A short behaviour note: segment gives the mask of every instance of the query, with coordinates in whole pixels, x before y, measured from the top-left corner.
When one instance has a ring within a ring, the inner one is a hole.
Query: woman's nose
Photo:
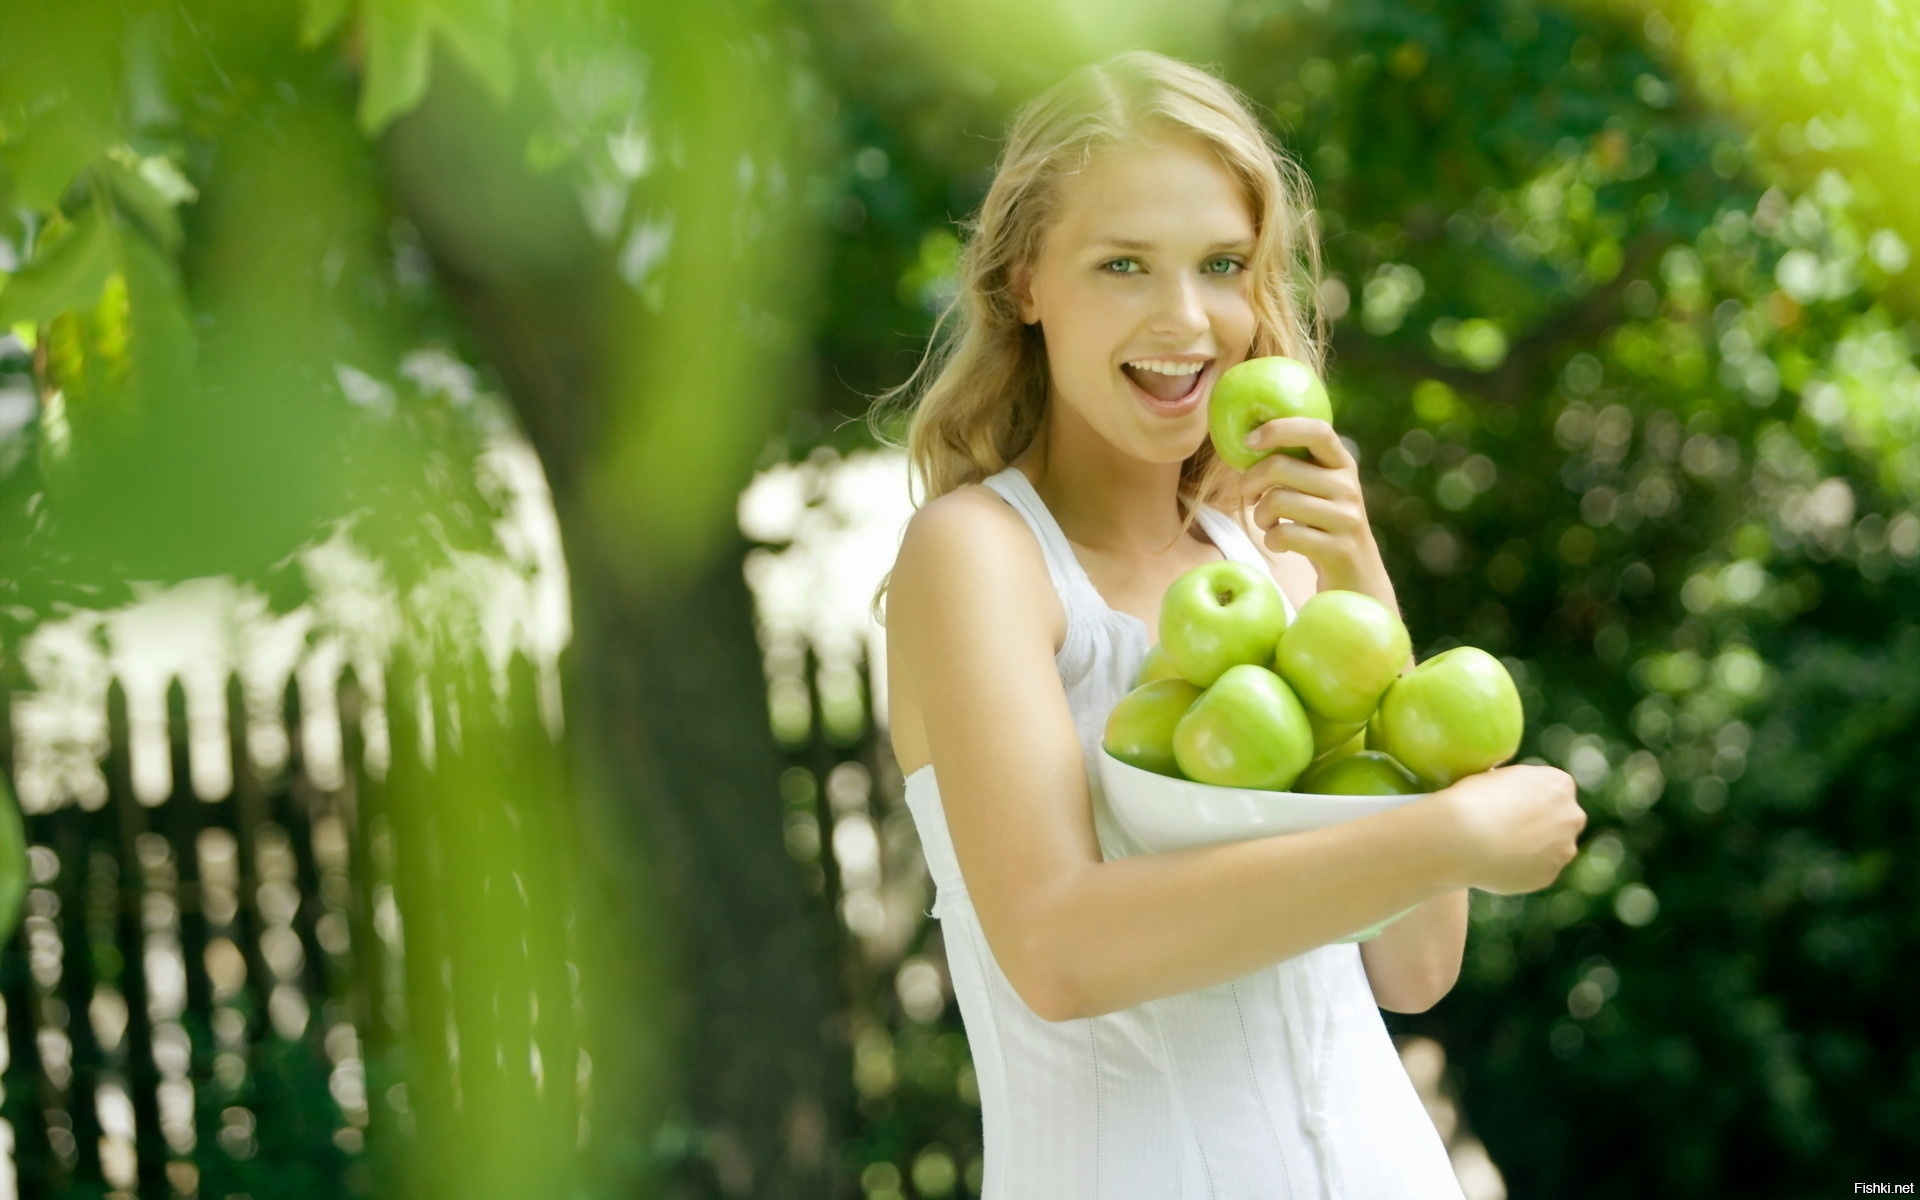
[[[1183,276],[1176,276],[1163,288],[1155,312],[1153,325],[1155,334],[1173,337],[1186,336],[1205,331],[1209,322],[1198,283]]]

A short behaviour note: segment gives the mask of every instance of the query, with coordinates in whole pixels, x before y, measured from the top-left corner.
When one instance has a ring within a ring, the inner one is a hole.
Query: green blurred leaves
[[[20,190],[19,199],[34,194],[56,198],[70,192],[78,197],[76,214],[70,219],[51,201],[45,207],[49,214],[32,258],[11,278],[0,277],[0,328],[24,322],[47,323],[70,311],[93,304],[111,275],[122,271],[130,250],[125,238],[142,237],[155,253],[170,254],[178,248],[182,234],[173,206],[195,194],[168,159],[159,156],[142,160],[122,145],[89,161],[65,158],[37,163],[40,181]],[[22,159],[40,158],[34,149],[69,132],[58,124],[39,128],[23,143]],[[49,182],[69,169],[73,171],[57,187]]]
[[[46,211],[56,207],[74,179],[87,164],[102,155],[110,141],[110,131],[91,113],[57,93],[49,105],[22,98],[16,102],[25,117],[16,128],[13,122],[0,123],[0,178],[5,180],[12,204],[31,210]]]
[[[1804,185],[1835,167],[1863,194],[1861,208],[1869,223],[1897,231],[1907,246],[1920,245],[1920,193],[1911,184],[1920,174],[1920,27],[1910,5],[1861,0],[1813,0],[1784,7],[1758,0],[1582,0],[1637,19],[1651,47],[1685,71],[1688,83],[1714,105],[1751,123],[1755,137],[1749,155],[1763,166],[1771,183]],[[1892,273],[1891,297],[1910,314],[1920,313],[1920,275],[1903,266]]]
[[[4,778],[0,778],[0,937],[10,938],[16,927],[30,879],[26,834],[22,815],[11,789]]]
[[[437,34],[501,103],[511,97],[515,76],[513,51],[514,17],[511,0],[361,0],[358,6],[365,72],[358,108],[358,123],[367,134],[377,134],[398,117],[418,105],[428,88],[433,40]],[[306,0],[300,31],[301,45],[315,47],[330,38],[350,15],[353,0]]]
[[[0,284],[0,327],[23,322],[43,322],[95,301],[118,264],[118,238],[101,203],[87,204],[77,219],[43,238],[36,254],[19,273]]]

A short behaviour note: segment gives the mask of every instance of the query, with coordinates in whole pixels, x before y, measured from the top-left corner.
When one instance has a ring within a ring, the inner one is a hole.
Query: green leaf
[[[363,10],[367,64],[357,117],[363,130],[370,135],[377,135],[391,120],[416,105],[424,95],[428,80],[430,29],[423,0],[366,0]]]
[[[306,0],[299,35],[301,47],[310,49],[326,41],[334,32],[345,18],[350,8],[351,0]]]
[[[434,0],[434,23],[451,47],[468,63],[497,100],[503,102],[512,94],[514,67],[509,38],[510,18],[506,0]]]
[[[104,132],[72,103],[62,103],[32,119],[18,144],[8,148],[9,170],[13,180],[15,204],[43,213],[56,207],[76,176],[107,147]]]
[[[18,322],[42,322],[95,301],[116,265],[116,239],[110,220],[97,202],[84,210],[66,235],[37,249],[32,260],[0,288],[0,329]]]
[[[510,98],[515,77],[509,0],[364,0],[362,11],[366,45],[366,72],[360,100],[359,121],[366,133],[377,134],[390,121],[418,104],[427,89],[431,64],[431,37],[437,32],[500,103]],[[350,0],[309,0],[309,21],[317,8],[346,5]]]
[[[131,219],[156,245],[170,252],[178,248],[181,238],[181,228],[172,207],[152,184],[135,170],[113,158],[105,158],[95,168],[106,185],[116,208]]]
[[[143,239],[129,238],[120,241],[118,265],[127,282],[133,397],[143,411],[159,411],[169,398],[183,395],[192,385],[197,339],[174,263]]]

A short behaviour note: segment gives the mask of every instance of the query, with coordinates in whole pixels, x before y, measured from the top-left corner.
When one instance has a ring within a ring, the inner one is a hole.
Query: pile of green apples
[[[1104,729],[1103,748],[1116,759],[1162,775],[1225,787],[1347,795],[1412,795],[1436,789],[1507,761],[1518,749],[1524,717],[1515,685],[1500,660],[1473,646],[1456,646],[1404,672],[1410,657],[1409,635],[1397,615],[1370,595],[1334,590],[1318,593],[1288,622],[1286,605],[1270,575],[1245,563],[1223,560],[1191,569],[1167,588],[1159,616],[1157,644],[1147,653],[1130,692],[1113,707]]]
[[[1410,637],[1397,615],[1371,596],[1337,589],[1318,593],[1288,623],[1287,606],[1270,574],[1247,564],[1226,560],[1197,567],[1177,579],[1162,599],[1158,635],[1129,692],[1113,708],[1104,730],[1104,749],[1118,760],[1159,774],[1227,787],[1349,795],[1414,795],[1504,763],[1517,751],[1524,722],[1514,681],[1496,657],[1468,645],[1450,649],[1402,674],[1410,658]],[[1269,420],[1301,417],[1332,422],[1329,394],[1311,366],[1285,355],[1250,358],[1223,372],[1209,397],[1208,434],[1219,457],[1242,473],[1272,452],[1310,457],[1302,447],[1249,448],[1246,435]]]

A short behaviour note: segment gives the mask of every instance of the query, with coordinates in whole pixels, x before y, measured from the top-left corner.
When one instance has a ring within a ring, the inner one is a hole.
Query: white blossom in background
[[[135,601],[111,610],[75,612],[40,624],[18,650],[28,687],[14,695],[11,710],[17,795],[25,813],[47,812],[70,802],[97,809],[108,799],[101,764],[108,750],[108,692],[118,678],[126,695],[133,790],[142,804],[158,804],[174,791],[166,695],[176,679],[185,693],[190,784],[207,801],[226,797],[233,784],[226,680],[237,673],[245,703],[246,759],[263,776],[284,766],[290,743],[281,708],[289,681],[299,688],[304,769],[320,788],[338,787],[346,771],[335,699],[341,672],[351,666],[364,696],[360,719],[366,769],[380,778],[390,761],[383,668],[402,646],[429,662],[447,642],[479,649],[488,664],[496,698],[505,703],[512,655],[521,652],[535,669],[541,716],[551,736],[559,736],[562,717],[558,658],[572,636],[569,584],[558,523],[538,456],[510,424],[496,422],[476,463],[482,487],[500,504],[495,553],[459,552],[403,596],[378,560],[356,545],[345,520],[294,555],[312,598],[288,613],[273,614],[262,591],[227,577],[194,578],[169,587],[135,583]],[[402,368],[419,377],[439,363],[422,359]],[[463,385],[444,371],[434,381],[451,394]]]
[[[867,711],[883,729],[886,710],[885,633],[869,609],[881,577],[892,567],[906,523],[912,514],[905,454],[891,449],[860,450],[844,458],[829,449],[819,449],[802,463],[777,465],[757,474],[738,500],[738,522],[744,536],[760,544],[747,553],[743,569],[755,602],[757,633],[764,656],[772,718],[777,733],[789,743],[805,739],[812,716],[804,672],[809,648],[817,660],[823,724],[848,738],[858,733]],[[860,674],[865,669],[866,696],[861,695]]]

